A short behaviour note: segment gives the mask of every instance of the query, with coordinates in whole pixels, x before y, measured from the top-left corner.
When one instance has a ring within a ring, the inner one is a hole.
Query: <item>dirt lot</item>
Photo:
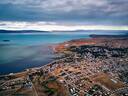
[[[113,79],[106,74],[101,74],[97,76],[94,80],[104,86],[108,89],[112,91],[117,89],[120,88],[124,87],[126,85],[124,84],[120,81]]]

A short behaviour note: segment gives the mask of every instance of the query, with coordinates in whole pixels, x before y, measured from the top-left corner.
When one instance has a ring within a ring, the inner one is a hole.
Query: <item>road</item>
[[[29,81],[31,82],[33,90],[34,90],[35,95],[33,96],[39,96],[33,83],[29,77]]]

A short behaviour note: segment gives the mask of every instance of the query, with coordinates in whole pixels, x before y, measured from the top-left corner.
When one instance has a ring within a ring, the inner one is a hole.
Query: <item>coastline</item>
[[[119,36],[111,35],[90,35],[90,38],[80,39],[75,39],[63,42],[64,43],[60,43],[47,45],[48,48],[52,50],[53,54],[55,55],[59,53],[64,51],[65,49],[66,48],[70,46],[74,46],[89,45],[100,45],[97,43],[101,43],[104,42],[110,38],[111,40],[112,38],[113,43],[114,41],[116,45],[116,40],[120,39],[124,39],[124,42],[128,37],[128,36],[122,35],[124,36],[121,36],[117,35]],[[11,73],[15,74],[23,72],[27,72],[25,71],[31,69],[36,69],[41,68],[46,66],[50,66],[48,65],[53,64],[51,63],[56,61],[53,59],[54,60],[47,62],[49,63],[44,63],[39,66],[32,67],[28,68],[23,68],[25,69],[20,71],[14,72],[10,72],[5,74],[1,74],[0,76],[3,75],[9,75]],[[123,44],[123,46],[124,48],[126,44]],[[122,46],[121,44],[119,47]],[[126,42],[125,42],[123,43],[128,43]],[[111,46],[110,44],[109,46]]]
[[[49,91],[48,92],[44,91],[48,89],[50,90],[53,89],[57,90],[52,93],[53,94],[67,94],[61,96],[69,96],[69,94],[80,94],[78,95],[83,96],[86,94],[94,94],[89,92],[95,87],[99,88],[94,91],[94,92],[98,91],[103,93],[100,94],[109,94],[106,96],[111,96],[116,91],[120,90],[122,91],[123,89],[128,90],[126,71],[127,73],[127,64],[128,58],[127,60],[128,54],[127,55],[128,49],[128,39],[120,38],[92,38],[90,39],[83,39],[67,41],[63,43],[60,43],[51,47],[57,55],[56,59],[40,67],[28,68],[25,70],[21,72],[15,73],[11,73],[7,75],[0,76],[1,84],[1,89],[4,94],[8,94],[6,91],[11,90],[10,94],[19,94],[23,92],[26,92],[23,94],[30,94],[25,90],[36,90],[36,93],[41,95],[42,94],[46,94],[43,96],[49,96],[47,95]],[[15,86],[15,90],[13,90],[12,86]],[[17,84],[17,82],[20,82],[20,84]],[[16,85],[20,85],[18,86],[18,90]],[[74,90],[74,92],[73,92],[69,90]],[[87,82],[82,82],[85,81]]]
[[[126,35],[119,37],[121,36],[109,35],[90,35],[90,38],[80,39],[78,39],[66,41],[62,43],[47,45],[51,50],[52,50],[53,54],[57,54],[64,51],[65,49],[66,48],[70,46],[74,46],[89,45],[94,45],[98,43],[101,43],[101,40],[105,41],[105,39],[109,39],[110,38],[114,40],[115,38],[115,40],[120,39],[128,38],[128,36],[124,36]],[[14,75],[19,74],[23,72],[27,73],[29,69],[30,70],[33,70],[38,69],[49,66],[54,62],[57,60],[53,60],[48,63],[44,63],[43,65],[29,68],[25,68],[25,69],[18,72],[12,72],[5,74],[1,74],[0,77],[3,76],[7,76],[11,74],[12,75],[13,74]]]

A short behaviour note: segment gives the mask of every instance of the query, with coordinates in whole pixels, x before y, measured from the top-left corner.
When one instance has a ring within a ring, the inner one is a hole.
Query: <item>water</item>
[[[73,39],[84,38],[88,37],[88,35],[84,34],[85,35],[81,34],[61,34],[57,33],[59,34],[55,33],[44,33],[40,34],[42,33],[38,34],[40,33],[36,34],[32,33],[33,34],[26,34],[28,33],[24,34],[19,34],[15,33],[11,34],[5,33],[7,34],[0,34],[0,44],[12,44],[17,46],[20,45],[24,46],[33,45],[45,44],[58,43]],[[11,40],[8,42],[3,42],[3,40]]]
[[[73,39],[85,38],[89,38],[88,37],[87,35],[79,34],[80,35],[66,34],[45,33],[41,34],[20,34],[12,33],[14,34],[3,33],[5,34],[0,34],[0,74],[7,74],[11,72],[18,72],[24,70],[24,69],[34,67],[41,66],[50,62],[53,60],[54,55],[52,50],[50,46],[49,48],[49,45],[58,43]]]
[[[90,31],[92,32],[73,32],[75,33],[70,32],[64,33],[66,32],[58,33],[57,32],[51,33],[33,33],[29,34],[25,33],[20,34],[16,33],[0,33],[0,74],[7,74],[11,72],[18,72],[24,70],[24,69],[34,67],[41,66],[50,62],[53,60],[54,55],[51,47],[49,47],[49,45],[59,43],[70,40],[75,39],[85,38],[89,38],[89,35],[92,34],[96,33],[99,34],[110,34],[115,35],[122,34],[122,32],[100,32],[94,32]]]

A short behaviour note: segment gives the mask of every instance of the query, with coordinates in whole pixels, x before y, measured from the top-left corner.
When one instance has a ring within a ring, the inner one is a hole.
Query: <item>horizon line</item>
[[[121,30],[128,31],[128,25],[81,25],[77,24],[79,25],[67,24],[59,24],[55,22],[32,22],[34,23],[28,22],[17,22],[7,21],[4,21],[0,22],[0,30],[32,30],[47,31],[53,32],[56,31],[71,31],[82,30],[86,30],[84,31],[89,30],[118,30],[116,31],[120,30],[119,31]]]

